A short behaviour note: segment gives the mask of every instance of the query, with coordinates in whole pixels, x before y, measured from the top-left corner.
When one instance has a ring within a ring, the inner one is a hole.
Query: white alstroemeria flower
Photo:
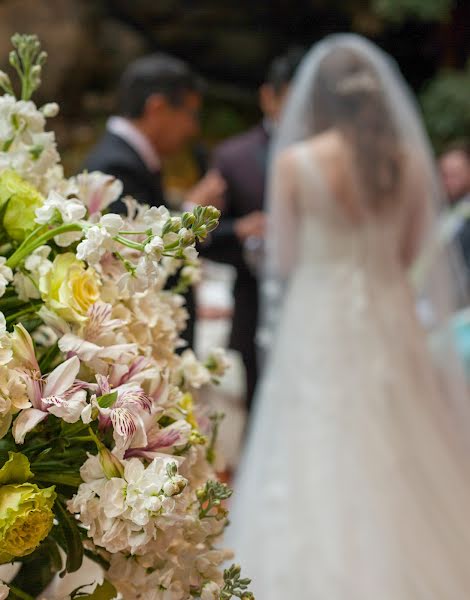
[[[117,392],[117,398],[113,405],[109,408],[103,408],[99,407],[99,419],[100,427],[104,429],[112,427],[116,450],[119,455],[123,454],[127,449],[132,444],[138,447],[145,447],[147,443],[146,429],[144,416],[151,414],[153,401],[138,386],[124,385],[119,388],[111,389],[107,384],[107,379],[97,376],[101,389],[101,394],[107,394],[113,392]]]
[[[62,219],[63,223],[67,224],[80,221],[86,215],[86,207],[78,200],[65,198],[56,192],[55,191],[51,191],[42,206],[36,209],[36,217],[35,221],[39,224],[48,224],[53,218],[57,211]]]
[[[22,411],[15,421],[13,428],[13,435],[17,444],[22,444],[26,434],[47,417],[49,413],[58,417],[69,423],[73,423],[79,420],[86,403],[86,393],[75,380],[80,368],[80,360],[76,357],[72,357],[57,367],[45,378],[39,379],[33,374],[24,374],[29,398],[33,407]]]
[[[70,332],[70,325],[56,313],[43,305],[39,310],[37,314],[40,317],[44,324],[51,328],[58,336],[62,336]]]
[[[155,422],[150,424],[150,428],[146,430],[147,444],[143,447],[136,446],[134,440],[125,453],[125,458],[136,457],[140,457],[151,460],[163,452],[169,454],[174,447],[183,446],[189,441],[192,429],[191,425],[185,419],[181,419],[166,427],[161,427]]]
[[[114,330],[124,325],[122,320],[112,318],[112,305],[98,301],[88,309],[86,322],[78,332],[67,332],[59,339],[59,349],[66,354],[75,354],[82,361],[99,373],[106,373],[109,369],[110,364],[127,364],[134,360],[138,353],[138,347],[136,343],[118,343]]]
[[[147,254],[151,254],[154,258],[158,260],[161,256],[164,249],[164,243],[161,237],[155,235],[145,246],[145,251]]]
[[[3,296],[9,283],[13,280],[13,273],[11,269],[5,265],[6,261],[6,257],[0,257],[0,297]]]
[[[114,177],[98,171],[94,171],[89,173],[85,172],[72,179],[78,188],[78,196],[87,208],[90,215],[101,212],[120,197],[123,191],[123,183]]]
[[[20,373],[3,365],[0,369],[0,439],[8,432],[12,420],[12,416],[20,411],[31,407],[28,397],[25,383]]]
[[[117,235],[124,227],[124,222],[121,216],[117,214],[113,213],[109,213],[100,217],[99,225],[105,229],[111,236]]]

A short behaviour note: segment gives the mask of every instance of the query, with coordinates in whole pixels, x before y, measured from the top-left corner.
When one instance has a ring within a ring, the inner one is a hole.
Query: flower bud
[[[119,460],[104,444],[100,444],[99,449],[100,463],[104,473],[107,479],[118,478],[122,478],[124,475],[124,468],[122,464]]]
[[[41,111],[46,118],[51,118],[56,116],[59,112],[59,106],[56,102],[52,102],[44,105],[41,109]]]

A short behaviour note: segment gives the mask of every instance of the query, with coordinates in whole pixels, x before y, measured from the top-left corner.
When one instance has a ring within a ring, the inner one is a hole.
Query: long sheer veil
[[[456,249],[443,237],[440,216],[445,205],[431,146],[424,130],[416,103],[394,60],[368,40],[353,34],[336,34],[328,37],[313,47],[303,60],[293,81],[277,134],[270,153],[267,202],[269,223],[267,237],[265,275],[262,287],[262,332],[272,332],[279,313],[285,274],[280,274],[274,257],[285,236],[282,222],[272,209],[273,199],[280,192],[275,166],[280,153],[293,144],[306,140],[361,113],[364,123],[362,130],[360,124],[358,143],[365,146],[357,149],[357,155],[366,154],[364,168],[370,175],[369,188],[375,191],[375,197],[380,200],[381,195],[393,195],[397,166],[396,148],[407,148],[418,166],[425,195],[426,208],[416,235],[421,238],[420,250],[411,271],[417,295],[417,303],[423,322],[428,329],[437,351],[455,374],[457,361],[451,348],[453,344],[448,326],[449,317],[468,300]],[[373,202],[364,202],[365,211],[375,210]],[[375,106],[366,103],[371,97],[375,97]]]

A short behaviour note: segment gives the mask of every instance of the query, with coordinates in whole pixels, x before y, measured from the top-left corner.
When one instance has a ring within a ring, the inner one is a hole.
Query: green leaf
[[[84,549],[77,523],[73,516],[67,510],[63,503],[59,500],[57,500],[54,507],[56,516],[59,522],[65,544],[64,550],[67,556],[65,571],[69,573],[77,571],[82,565]]]
[[[26,456],[20,453],[9,452],[9,458],[5,463],[0,470],[0,484],[23,483],[34,476],[30,469],[30,464]]]
[[[36,476],[34,480],[41,482],[53,483],[53,484],[70,486],[76,488],[82,483],[82,479],[79,474],[75,473],[69,473],[66,472],[62,473],[42,473]]]
[[[118,394],[117,391],[115,391],[101,396],[97,398],[98,405],[102,408],[109,408],[115,403]]]

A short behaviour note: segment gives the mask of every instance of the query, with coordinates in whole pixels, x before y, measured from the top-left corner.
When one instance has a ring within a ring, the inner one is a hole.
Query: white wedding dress
[[[295,207],[281,208],[280,262],[291,271],[276,342],[265,377],[260,387],[234,495],[228,538],[258,600],[465,600],[470,599],[470,465],[468,449],[458,441],[463,417],[450,403],[427,350],[425,336],[416,318],[414,298],[399,256],[408,236],[412,244],[419,231],[409,231],[409,221],[420,222],[411,185],[397,201],[395,209],[383,218],[369,214],[355,222],[347,215],[341,200],[329,189],[315,164],[309,142],[301,142],[290,149],[290,173],[279,174],[276,186],[285,193],[295,185]],[[355,183],[345,178],[341,184],[348,191]]]

